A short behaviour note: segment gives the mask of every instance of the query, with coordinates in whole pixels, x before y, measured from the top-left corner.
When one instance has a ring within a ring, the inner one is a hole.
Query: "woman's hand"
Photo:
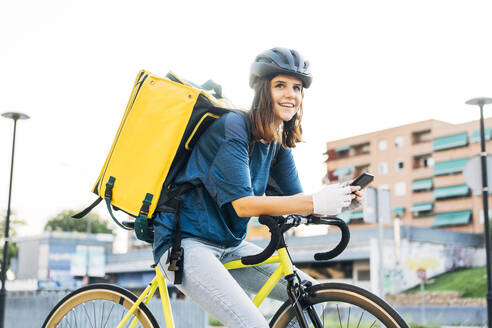
[[[353,210],[361,206],[362,206],[362,201],[364,196],[364,192],[362,191],[360,186],[350,186],[351,188],[352,194],[354,197],[351,202],[349,206],[342,208],[342,212],[350,210]],[[350,183],[351,182],[347,182],[344,184],[349,185]]]
[[[357,197],[361,197],[362,195],[356,194],[360,188],[359,186],[350,186],[346,184],[332,184],[322,188],[322,189],[312,195],[313,203],[313,212],[315,215],[330,216],[339,214],[343,208],[350,206],[351,202]]]

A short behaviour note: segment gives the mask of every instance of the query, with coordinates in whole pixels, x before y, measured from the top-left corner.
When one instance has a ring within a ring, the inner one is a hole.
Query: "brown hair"
[[[291,120],[283,123],[278,131],[275,122],[275,114],[273,108],[273,102],[271,94],[271,79],[262,78],[257,81],[254,86],[255,94],[252,106],[249,112],[249,117],[251,124],[251,133],[254,141],[259,141],[262,139],[268,142],[281,142],[284,147],[295,148],[297,143],[302,141],[302,128],[301,123],[303,111],[301,102],[298,111]]]

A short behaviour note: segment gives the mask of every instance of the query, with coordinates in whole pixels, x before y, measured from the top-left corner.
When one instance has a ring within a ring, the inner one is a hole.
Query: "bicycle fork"
[[[302,302],[309,297],[309,293],[305,290],[313,284],[308,281],[301,282],[299,277],[295,272],[285,277],[288,284],[287,288],[287,292],[292,305],[295,309],[296,317],[301,328],[309,328],[308,322],[305,314],[302,308],[301,302]],[[323,324],[320,319],[313,306],[308,306],[306,309],[311,322],[315,328],[323,328]]]

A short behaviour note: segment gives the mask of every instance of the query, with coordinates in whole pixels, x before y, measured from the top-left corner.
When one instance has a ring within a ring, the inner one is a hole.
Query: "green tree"
[[[63,210],[55,216],[49,219],[46,224],[44,228],[45,230],[60,231],[66,231],[87,232],[88,217],[90,218],[91,226],[91,233],[113,233],[112,229],[109,227],[108,222],[95,213],[90,213],[81,219],[73,219],[72,216],[79,212],[74,210]]]
[[[21,219],[17,217],[15,212],[11,211],[10,215],[9,224],[9,239],[13,238],[17,233],[17,229],[18,227],[26,224],[25,220]],[[18,249],[17,245],[9,240],[7,258],[8,268],[10,265],[11,259],[18,257]],[[8,211],[4,210],[0,212],[2,216],[0,219],[0,232],[2,239],[5,235],[6,215]],[[4,243],[2,242],[0,246],[0,253],[3,258],[3,249]]]

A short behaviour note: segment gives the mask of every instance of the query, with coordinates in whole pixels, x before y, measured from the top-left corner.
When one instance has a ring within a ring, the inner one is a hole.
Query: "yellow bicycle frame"
[[[279,265],[267,281],[261,288],[254,298],[253,303],[258,307],[270,293],[283,276],[293,274],[293,265],[287,252],[286,248],[280,248],[277,255],[273,255],[265,261],[261,263],[253,265],[245,265],[239,260],[232,261],[224,264],[224,267],[229,270],[261,265],[279,263]],[[173,328],[175,327],[166,281],[158,266],[155,266],[155,276],[152,281],[142,293],[126,315],[122,319],[117,328],[122,328],[133,314],[138,310],[141,303],[148,304],[158,287],[160,293],[162,306],[165,319],[166,327]],[[129,328],[133,328],[139,322],[136,316]]]
[[[224,265],[225,268],[230,270],[253,266],[256,266],[265,264],[280,263],[280,264],[264,285],[261,288],[254,298],[253,303],[258,307],[270,293],[282,277],[293,273],[293,266],[289,256],[285,248],[280,248],[278,251],[278,255],[274,255],[265,261],[261,263],[254,265],[245,265],[241,263],[241,260],[232,261],[225,264]]]

